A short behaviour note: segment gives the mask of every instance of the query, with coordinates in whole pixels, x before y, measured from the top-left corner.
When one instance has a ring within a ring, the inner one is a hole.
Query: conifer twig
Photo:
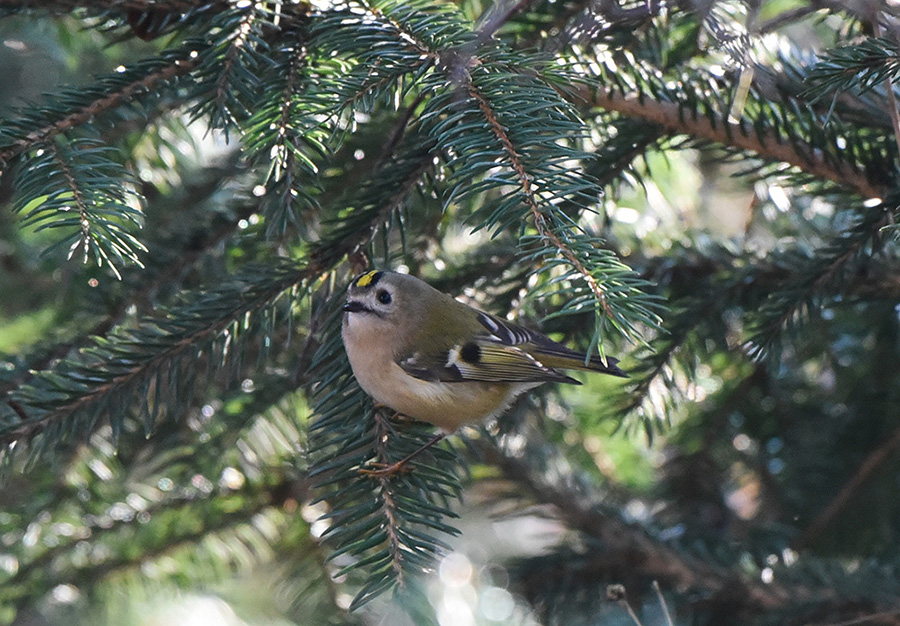
[[[379,486],[379,490],[382,500],[381,510],[385,520],[385,531],[388,538],[388,547],[391,558],[391,566],[397,578],[398,586],[403,587],[405,583],[405,574],[403,568],[403,556],[402,547],[398,534],[398,521],[396,517],[396,507],[393,497],[391,481],[391,475],[376,475]],[[376,452],[379,459],[386,463],[390,463],[386,444],[389,438],[389,429],[387,421],[381,410],[375,409],[375,434]]]
[[[182,59],[175,59],[172,63],[146,75],[142,78],[122,87],[55,121],[29,133],[24,137],[15,140],[5,148],[0,149],[0,168],[4,167],[9,160],[34,145],[44,143],[56,136],[83,124],[104,112],[123,104],[136,94],[150,89],[159,83],[173,79],[192,70],[197,63],[194,59],[189,57]]]
[[[54,360],[63,358],[73,350],[87,344],[91,338],[104,337],[112,330],[131,306],[150,306],[151,302],[150,294],[154,294],[162,285],[172,285],[178,275],[194,264],[208,249],[221,242],[238,227],[240,219],[244,219],[252,213],[255,207],[248,207],[237,211],[236,219],[215,230],[200,242],[194,240],[191,248],[183,251],[176,260],[169,262],[161,273],[149,280],[142,283],[141,288],[134,291],[134,297],[120,302],[106,315],[85,332],[74,338],[61,344],[57,344],[28,364],[27,368],[17,377],[0,383],[0,397],[27,382],[38,372],[44,369]]]
[[[657,580],[653,580],[651,585],[657,597],[665,618],[666,620],[666,626],[675,626],[665,599],[662,594],[660,586]]]
[[[785,162],[813,175],[853,189],[866,198],[882,198],[886,193],[885,189],[866,178],[865,174],[850,163],[832,158],[826,160],[814,147],[798,140],[787,143],[781,142],[773,135],[768,135],[755,130],[748,133],[740,123],[731,123],[720,116],[693,116],[676,103],[659,101],[637,93],[622,95],[601,86],[592,87],[591,95],[584,94],[585,100],[599,107],[655,123],[670,131],[712,141],[756,153],[762,158]]]
[[[581,499],[561,489],[546,484],[534,476],[533,470],[521,460],[506,454],[495,446],[480,442],[477,447],[486,462],[500,469],[505,477],[521,486],[538,501],[553,505],[569,527],[601,540],[605,546],[604,554],[598,556],[601,560],[618,563],[625,559],[631,564],[632,571],[671,581],[674,586],[702,589],[711,594],[727,593],[742,598],[744,603],[759,610],[774,610],[785,606],[799,597],[816,596],[815,591],[800,587],[790,588],[774,583],[766,585],[750,580],[737,578],[734,574],[708,563],[698,562],[651,538],[638,528],[632,527],[620,520],[595,510]]]
[[[865,483],[874,476],[877,471],[892,455],[900,446],[900,428],[897,428],[884,443],[869,454],[860,465],[854,474],[843,486],[837,494],[822,510],[792,543],[793,549],[801,549],[810,547],[833,521],[847,506]]]
[[[104,0],[101,7],[106,10],[133,11],[145,11],[152,10],[168,12],[181,12],[196,8],[199,3],[195,0]],[[67,12],[82,8],[98,8],[99,4],[91,0],[0,0],[0,8],[31,9],[40,9],[56,13]],[[227,0],[212,0],[204,4],[227,6],[230,4]]]
[[[538,204],[531,181],[531,177],[527,171],[507,132],[497,118],[489,102],[470,82],[468,89],[469,94],[477,103],[508,157],[510,165],[516,173],[536,228],[541,236],[550,241],[586,282],[606,315],[611,319],[615,318],[604,290],[578,257],[559,237],[548,225],[546,216]]]
[[[900,155],[900,113],[894,91],[894,87],[890,77],[886,76],[884,80],[884,86],[888,102],[889,111],[894,133],[894,137],[898,150],[898,155]],[[883,37],[882,29],[879,18],[878,11],[876,11],[874,18],[872,22],[874,32],[877,37]]]

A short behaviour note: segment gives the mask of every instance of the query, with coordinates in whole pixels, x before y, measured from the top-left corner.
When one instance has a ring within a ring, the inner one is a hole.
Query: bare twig
[[[831,158],[826,160],[819,151],[812,146],[798,140],[783,144],[773,135],[769,136],[756,130],[748,133],[741,124],[729,122],[720,116],[693,116],[685,113],[680,104],[659,101],[637,94],[620,95],[603,87],[596,87],[590,97],[585,93],[585,99],[597,106],[655,123],[672,132],[680,133],[753,152],[764,158],[787,163],[816,176],[853,189],[867,198],[879,198],[885,196],[886,190],[866,178],[865,174],[848,162]]]
[[[49,139],[83,124],[106,111],[122,104],[137,94],[150,90],[153,86],[180,76],[194,68],[196,61],[188,57],[186,52],[186,58],[175,60],[170,64],[94,101],[80,109],[61,118],[14,141],[6,147],[0,150],[0,168],[13,157],[39,143],[46,143]]]
[[[894,136],[898,149],[898,154],[900,154],[900,115],[892,82],[889,76],[884,78],[884,86],[889,106],[889,111],[894,132]],[[883,31],[877,14],[873,22],[873,26],[874,32],[877,37],[883,36]]]
[[[782,27],[789,23],[800,19],[818,11],[820,7],[810,5],[795,8],[781,12],[760,25],[758,29],[758,34],[766,34]]]
[[[900,429],[898,427],[884,443],[868,455],[848,482],[844,484],[840,491],[816,517],[813,521],[797,538],[791,546],[795,549],[802,549],[811,546],[819,536],[845,508],[859,490],[890,457],[900,446]]]
[[[607,597],[608,599],[617,603],[625,610],[636,626],[644,626],[640,620],[628,601],[625,587],[621,583],[607,586]]]
[[[662,594],[658,580],[652,580],[652,587],[657,596],[660,605],[665,617],[667,626],[675,626],[665,599]]]
[[[806,623],[802,626],[896,626],[900,621],[900,610],[893,610],[866,615],[856,618],[839,622],[833,622],[823,623],[825,622]]]
[[[627,524],[619,519],[592,508],[584,499],[555,486],[548,485],[535,477],[533,470],[524,461],[506,454],[498,448],[479,441],[477,446],[485,461],[499,468],[505,477],[521,486],[538,501],[553,505],[568,526],[601,540],[605,547],[604,553],[598,556],[597,562],[587,566],[591,568],[613,568],[627,561],[634,572],[655,578],[667,580],[675,587],[702,590],[713,596],[721,594],[730,598],[740,598],[744,606],[764,610],[775,610],[803,598],[826,599],[827,591],[813,590],[798,586],[789,588],[777,583],[763,584],[758,581],[738,578],[734,573],[713,565],[696,561],[653,539],[639,528]]]
[[[484,43],[491,39],[496,32],[504,24],[515,14],[525,10],[533,4],[535,0],[507,0],[504,2],[498,2],[491,5],[484,13],[479,20],[480,24],[477,30],[477,39],[479,43]]]

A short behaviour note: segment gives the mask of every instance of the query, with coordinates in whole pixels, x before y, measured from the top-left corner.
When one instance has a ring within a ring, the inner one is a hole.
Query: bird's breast
[[[365,341],[365,337],[355,336],[359,329],[351,320],[349,324],[345,322],[343,329],[343,337],[348,358],[355,377],[362,388],[379,404],[384,405],[404,415],[432,423],[451,433],[465,423],[477,422],[501,412],[518,393],[536,384],[491,383],[478,381],[446,382],[422,380],[409,375],[396,363],[393,351],[389,351],[385,342]]]

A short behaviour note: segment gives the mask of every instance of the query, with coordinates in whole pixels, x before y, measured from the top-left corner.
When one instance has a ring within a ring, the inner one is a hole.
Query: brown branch
[[[775,134],[757,132],[747,133],[742,124],[729,122],[720,116],[696,116],[676,103],[656,101],[644,94],[619,95],[601,86],[593,88],[590,95],[584,94],[584,100],[596,106],[657,124],[669,131],[711,141],[756,153],[762,158],[787,163],[813,175],[853,189],[866,198],[882,198],[887,190],[867,179],[864,173],[846,161],[840,161],[835,158],[826,159],[821,152],[812,146],[799,140],[784,144]]]
[[[536,0],[507,0],[504,2],[497,2],[489,6],[482,15],[479,20],[479,25],[476,31],[477,35],[477,43],[482,44],[488,42],[505,23],[511,19],[514,14],[527,10]]]
[[[792,547],[799,550],[811,546],[822,533],[848,505],[854,496],[866,482],[872,478],[876,472],[891,456],[900,446],[900,427],[892,433],[889,439],[869,454],[851,478],[844,485],[838,493],[792,543]]]
[[[0,431],[0,449],[16,441],[29,438],[41,431],[49,424],[72,414],[94,402],[99,402],[122,387],[139,380],[159,368],[162,363],[192,349],[197,343],[218,335],[231,325],[240,316],[240,312],[250,310],[250,305],[246,302],[237,302],[233,310],[222,313],[215,323],[199,328],[193,333],[184,335],[177,343],[125,372],[112,378],[88,392],[73,399],[67,404],[41,415],[22,422],[15,427]],[[307,276],[307,272],[299,272],[279,282],[266,292],[259,295],[257,302],[264,304],[273,301],[286,291],[303,281]]]
[[[786,10],[762,23],[757,30],[757,34],[765,34],[776,30],[792,22],[803,18],[819,10],[819,7],[809,5]]]
[[[0,0],[0,8],[23,9],[39,9],[59,13],[73,11],[77,9],[136,11],[146,11],[150,10],[172,12],[181,12],[196,8],[200,3],[196,0],[104,0],[100,3],[95,0]],[[213,3],[228,7],[228,0],[220,0]]]
[[[402,113],[398,118],[388,136],[384,146],[375,162],[374,169],[379,169],[394,152],[405,134],[416,110],[428,95],[423,91],[418,93],[416,97],[413,101]]]
[[[195,59],[176,59],[170,64],[94,101],[78,110],[69,114],[50,124],[29,133],[24,137],[16,140],[6,147],[0,150],[0,167],[17,155],[37,144],[44,143],[55,136],[87,122],[109,109],[120,105],[138,93],[148,90],[158,83],[170,80],[191,70],[196,64]]]
[[[49,412],[39,417],[24,420],[16,426],[0,431],[0,455],[3,448],[19,440],[31,438],[53,422],[58,421],[78,411],[95,400],[100,401],[109,393],[151,371],[162,362],[190,348],[197,342],[221,332],[232,322],[235,316],[224,313],[217,324],[205,327],[192,335],[184,338],[175,346],[157,355],[152,359],[117,377],[87,394],[78,397],[65,406]],[[331,241],[321,242],[310,252],[308,264],[294,276],[273,288],[269,299],[273,300],[289,289],[302,282],[316,277],[330,270],[346,256],[372,239],[380,222],[393,211],[414,188],[418,179],[433,165],[430,153],[399,187],[397,191],[375,216],[370,220],[368,228],[360,228],[351,236],[344,237],[337,242]],[[249,309],[245,302],[238,310]],[[19,407],[27,413],[25,407]]]
[[[828,591],[810,589],[803,586],[788,586],[774,582],[768,584],[741,578],[732,571],[695,560],[652,538],[639,528],[595,509],[585,502],[583,497],[547,484],[534,476],[533,470],[522,460],[506,454],[493,445],[479,441],[477,446],[485,461],[501,470],[505,478],[521,486],[537,501],[552,505],[568,526],[600,540],[604,546],[604,552],[578,566],[594,572],[604,572],[619,568],[627,562],[629,570],[643,576],[667,581],[672,586],[704,591],[708,595],[727,599],[746,607],[761,611],[774,610],[795,603],[800,599],[815,600],[826,600]],[[560,577],[571,577],[572,570],[558,573]],[[545,571],[540,576],[554,575]]]
[[[583,278],[609,318],[614,320],[614,314],[603,289],[581,261],[547,224],[547,218],[538,204],[531,182],[532,177],[528,173],[505,128],[501,125],[488,101],[469,80],[468,93],[475,100],[505,151],[511,167],[515,171],[524,194],[526,203],[529,207],[536,228],[541,236],[550,241]]]
[[[391,483],[392,479],[390,475],[376,475],[383,503],[381,508],[386,521],[385,530],[388,537],[389,551],[391,555],[391,565],[397,577],[398,584],[401,588],[405,583],[405,577],[403,569],[403,555],[401,543],[397,531],[399,524],[395,515],[396,505],[393,499]],[[384,409],[376,407],[375,412],[375,443],[378,462],[387,465],[392,462],[387,450],[387,443],[390,437],[390,429],[388,419],[382,414]]]
[[[53,142],[48,142],[43,144],[52,154],[53,159],[63,176],[69,189],[71,191],[80,216],[80,225],[82,236],[81,245],[84,245],[84,260],[87,261],[90,248],[91,230],[91,225],[89,211],[80,187],[77,182],[74,175],[66,162],[62,159],[56,146]],[[75,247],[71,250],[74,254]],[[119,273],[113,268],[117,275]]]

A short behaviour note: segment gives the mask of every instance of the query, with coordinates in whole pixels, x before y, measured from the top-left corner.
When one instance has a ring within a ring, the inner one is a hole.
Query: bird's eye
[[[386,305],[392,303],[392,296],[388,291],[384,290],[378,291],[376,296],[378,301],[382,304]]]

